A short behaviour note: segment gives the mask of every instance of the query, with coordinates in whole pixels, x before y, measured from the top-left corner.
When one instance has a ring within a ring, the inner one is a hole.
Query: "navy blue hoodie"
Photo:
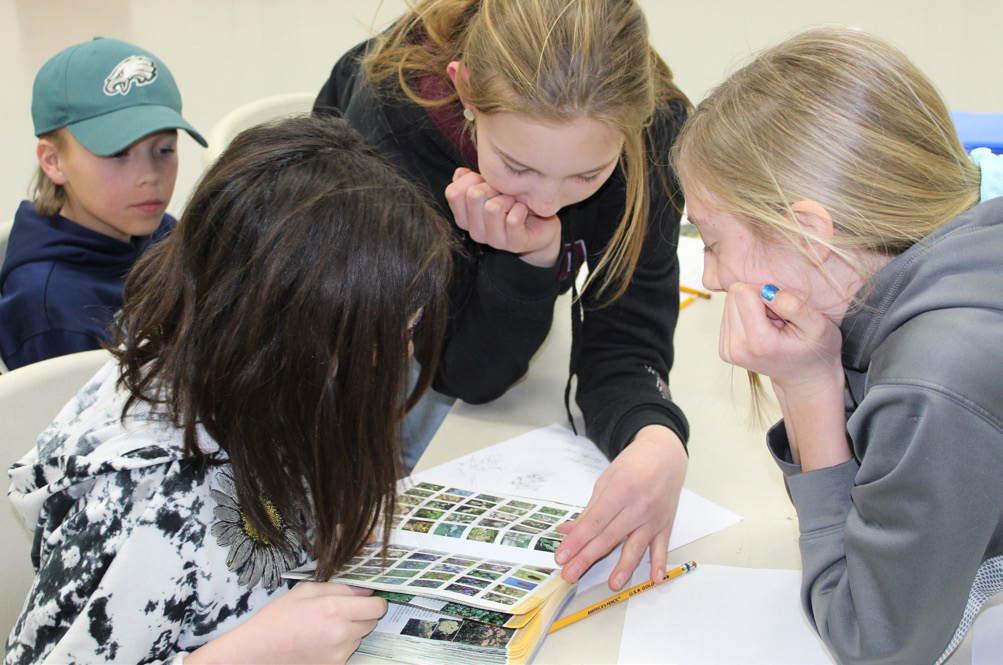
[[[9,370],[56,356],[100,348],[103,340],[110,341],[109,327],[115,314],[122,306],[125,277],[141,253],[154,242],[166,236],[177,222],[165,214],[157,231],[147,236],[135,237],[128,244],[84,227],[58,214],[50,218],[42,217],[31,202],[23,201],[16,212],[5,259],[0,274],[0,354]]]

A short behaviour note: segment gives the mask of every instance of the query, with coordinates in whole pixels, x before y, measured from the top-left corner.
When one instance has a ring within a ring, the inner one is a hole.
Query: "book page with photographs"
[[[581,507],[497,493],[486,493],[425,481],[415,483],[405,478],[400,487],[391,523],[392,529],[385,556],[381,556],[381,543],[369,545],[330,580],[357,586],[448,600],[508,614],[522,614],[534,609],[563,583],[552,553],[564,537],[554,529],[558,524],[578,516]],[[290,580],[311,578],[315,565],[309,564],[283,575]]]
[[[541,607],[520,617],[510,617],[502,613],[489,612],[453,603],[442,603],[438,606],[421,607],[413,604],[423,599],[399,594],[376,593],[388,600],[388,611],[379,621],[376,629],[364,638],[359,648],[359,653],[409,662],[442,664],[462,663],[466,665],[483,663],[514,664],[530,662],[542,643],[545,632],[573,595],[574,585],[565,585],[560,593],[553,593]]]
[[[453,601],[443,600],[393,591],[374,590],[373,595],[387,600],[389,604],[405,605],[417,610],[437,612],[454,618],[467,619],[496,626],[515,629],[522,628],[539,614],[539,606],[523,614],[509,614],[504,612],[488,610]]]
[[[438,662],[508,662],[508,647],[516,631],[512,629],[461,619],[430,610],[399,605],[390,603],[386,614],[378,623],[376,629],[365,638],[360,648],[360,652],[379,657],[394,659],[408,659],[408,655],[416,656],[426,650],[433,650]],[[453,659],[448,657],[448,652],[455,649],[456,653]]]
[[[479,492],[425,480],[417,482],[404,478],[399,486],[390,542],[396,545],[436,549],[465,555],[514,561],[546,567],[555,567],[554,552],[564,536],[556,531],[557,525],[577,517],[584,508],[562,503],[493,492]]]
[[[327,581],[446,600],[509,614],[523,614],[536,608],[548,597],[568,584],[560,577],[560,569],[486,558],[473,557],[435,550],[394,545],[388,545],[384,557],[379,542],[368,546]],[[314,565],[309,564],[283,574],[285,579],[308,579],[313,575]]]

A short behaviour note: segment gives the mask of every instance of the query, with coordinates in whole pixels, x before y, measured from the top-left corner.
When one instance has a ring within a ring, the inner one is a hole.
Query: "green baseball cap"
[[[144,137],[156,132],[171,129],[183,129],[205,148],[208,142],[181,116],[181,97],[171,73],[161,61],[148,51],[119,40],[97,37],[90,41],[72,46],[60,52],[43,65],[33,81],[32,115],[36,137],[64,127],[89,151],[100,156],[114,155]]]

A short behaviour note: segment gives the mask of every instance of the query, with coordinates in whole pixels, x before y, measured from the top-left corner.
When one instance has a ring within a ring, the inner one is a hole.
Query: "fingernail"
[[[558,551],[555,555],[555,560],[558,565],[563,565],[569,557],[565,551]]]
[[[621,573],[614,577],[613,581],[613,585],[612,590],[620,590],[623,586],[625,582],[625,574]]]
[[[772,301],[776,295],[780,290],[779,288],[771,284],[767,284],[762,288],[761,293],[762,298],[768,301]]]

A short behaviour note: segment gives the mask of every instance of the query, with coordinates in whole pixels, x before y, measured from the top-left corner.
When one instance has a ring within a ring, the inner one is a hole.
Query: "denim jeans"
[[[415,407],[406,416],[403,425],[404,452],[403,450],[404,473],[409,474],[453,405],[455,398],[447,396],[434,390],[429,389]],[[419,365],[412,360],[411,367],[411,385],[416,381],[420,370]]]

